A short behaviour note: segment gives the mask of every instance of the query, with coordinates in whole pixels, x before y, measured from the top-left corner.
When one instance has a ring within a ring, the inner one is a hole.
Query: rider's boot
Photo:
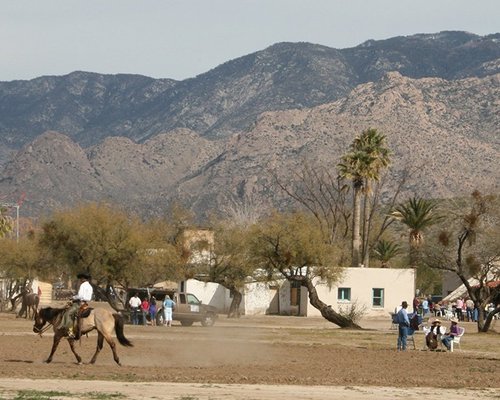
[[[69,327],[68,330],[68,337],[72,339],[76,339],[76,336],[75,336],[73,327]]]

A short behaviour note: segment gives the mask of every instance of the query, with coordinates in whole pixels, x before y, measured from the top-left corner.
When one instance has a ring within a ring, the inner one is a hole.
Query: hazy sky
[[[134,73],[159,78],[185,79],[207,71],[226,61],[263,49],[274,43],[285,41],[294,42],[304,41],[339,48],[353,47],[369,39],[383,39],[395,36],[437,32],[443,30],[462,30],[482,35],[500,32],[500,0],[204,0],[0,0],[0,80],[29,79],[44,75],[62,75],[78,70],[102,73]]]

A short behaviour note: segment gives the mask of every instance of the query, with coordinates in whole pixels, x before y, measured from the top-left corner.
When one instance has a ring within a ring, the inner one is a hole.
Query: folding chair
[[[459,331],[459,334],[456,336],[454,338],[450,343],[450,351],[453,352],[454,350],[454,346],[457,345],[461,350],[460,342],[461,338],[464,334],[465,332],[465,328],[461,327],[458,327]]]

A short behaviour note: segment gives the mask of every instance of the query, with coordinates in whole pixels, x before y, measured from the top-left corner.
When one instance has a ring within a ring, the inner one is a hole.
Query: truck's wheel
[[[156,322],[157,326],[160,326],[164,324],[164,318],[163,309],[161,313],[159,311],[156,317]]]
[[[202,326],[206,327],[213,326],[215,322],[215,318],[214,314],[210,313],[208,313],[202,320],[201,322]]]
[[[181,321],[180,321],[182,326],[191,326],[193,325],[193,321],[189,321],[183,320]]]

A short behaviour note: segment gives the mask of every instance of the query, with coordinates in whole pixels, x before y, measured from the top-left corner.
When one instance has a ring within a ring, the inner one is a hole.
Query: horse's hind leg
[[[76,352],[74,342],[75,344],[75,340],[70,338],[68,338],[68,342],[70,346],[71,350],[75,356],[78,364],[82,364],[82,360],[78,353]]]
[[[96,351],[90,362],[92,364],[94,364],[101,349],[102,351],[104,338],[101,332],[98,332],[98,337]]]
[[[120,362],[116,349],[116,345],[111,335],[107,334],[104,336],[112,351],[114,360],[117,364],[121,366]]]

